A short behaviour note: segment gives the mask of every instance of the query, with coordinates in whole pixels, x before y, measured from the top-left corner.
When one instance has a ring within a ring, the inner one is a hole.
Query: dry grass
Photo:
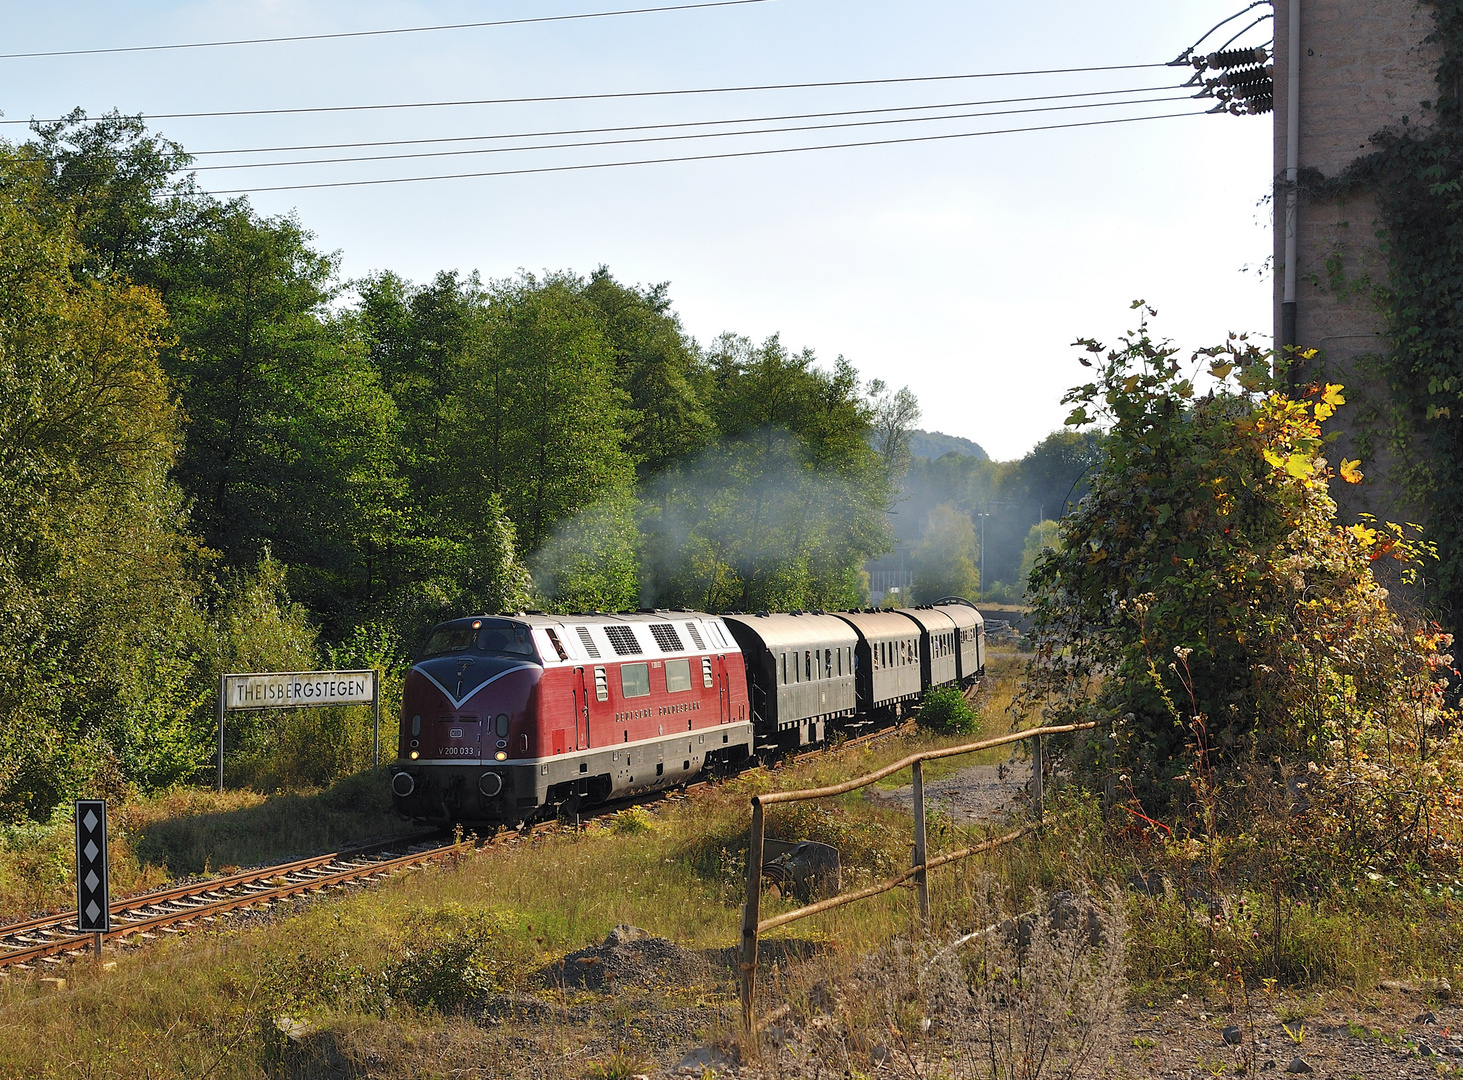
[[[608,1057],[635,1030],[654,1031],[660,1056],[730,1032],[737,1012],[728,951],[737,939],[749,797],[753,792],[831,782],[878,767],[927,742],[909,737],[780,769],[756,771],[687,798],[666,800],[629,829],[608,818],[577,834],[549,835],[525,845],[486,849],[452,869],[411,874],[368,894],[310,905],[267,926],[159,944],[120,959],[118,970],[104,976],[83,963],[70,967],[71,988],[51,995],[27,978],[8,980],[0,991],[0,1075],[254,1076],[279,1048],[273,1018],[286,1015],[325,1026],[359,1054],[397,1062],[404,1076],[459,1053],[472,1068],[488,1068],[497,1042],[484,1036],[482,1016],[436,1012],[383,996],[379,988],[420,920],[482,917],[494,923],[491,969],[503,992],[547,1001],[561,1012],[538,1036],[570,1075]],[[707,979],[680,989],[681,996],[553,994],[535,974],[568,952],[600,940],[618,923],[632,923],[707,958]],[[898,891],[773,934],[763,954],[770,974],[809,954],[854,960],[911,931],[911,894]],[[909,818],[853,795],[782,822],[784,830],[836,836],[845,853],[849,881],[873,878],[908,858]],[[972,912],[974,874],[961,869],[940,873],[936,891],[939,925],[960,925]],[[961,840],[953,834],[934,838],[937,845]]]
[[[194,788],[178,789],[108,807],[112,895],[120,897],[158,887],[175,876],[200,874],[304,856],[413,829],[391,809],[384,770],[368,770],[316,793],[264,795],[249,791],[218,792]],[[0,923],[75,905],[74,828],[67,809],[45,824],[0,827]]]

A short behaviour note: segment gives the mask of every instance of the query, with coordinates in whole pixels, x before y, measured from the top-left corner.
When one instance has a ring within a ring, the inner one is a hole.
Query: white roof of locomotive
[[[730,632],[718,616],[692,611],[654,611],[614,614],[496,616],[525,623],[533,629],[538,650],[546,666],[562,663],[580,665],[714,655],[740,651]],[[569,658],[561,661],[546,633],[551,628]]]

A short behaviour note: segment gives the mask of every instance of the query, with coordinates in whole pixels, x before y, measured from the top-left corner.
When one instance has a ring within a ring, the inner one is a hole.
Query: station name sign
[[[376,671],[365,670],[286,673],[229,674],[224,676],[223,707],[228,711],[310,707],[351,704],[372,704],[376,694]]]

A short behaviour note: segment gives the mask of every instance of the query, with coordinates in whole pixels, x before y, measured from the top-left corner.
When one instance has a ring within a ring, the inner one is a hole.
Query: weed
[[[586,1080],[626,1080],[638,1074],[646,1072],[650,1067],[644,1058],[620,1044],[613,1053],[601,1061],[591,1064],[586,1073]]]
[[[626,836],[635,836],[647,834],[653,830],[652,819],[643,807],[637,805],[618,812],[611,818],[610,830],[617,835]]]
[[[988,1064],[983,1073],[999,1080],[1036,1080],[1043,1075],[1073,1075],[1106,1058],[1115,1035],[1115,1016],[1110,1003],[1124,996],[1126,918],[1122,901],[1113,894],[1101,900],[1069,894],[1032,897],[1035,913],[1009,924],[1009,930],[982,935],[969,971]]]

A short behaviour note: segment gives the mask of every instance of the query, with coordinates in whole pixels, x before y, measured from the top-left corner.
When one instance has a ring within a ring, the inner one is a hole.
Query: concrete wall
[[[1430,122],[1420,103],[1435,98],[1437,55],[1423,40],[1434,28],[1430,12],[1415,0],[1300,0],[1300,166],[1333,178],[1372,149],[1369,138],[1380,130]],[[1378,250],[1377,208],[1368,197],[1321,201],[1302,192],[1298,226],[1297,344],[1323,351],[1322,366],[1307,376],[1325,376],[1347,385],[1348,405],[1332,424],[1344,434],[1328,451],[1331,458],[1363,456],[1349,429],[1365,422],[1367,411],[1384,408],[1389,398],[1377,371],[1375,356],[1388,350],[1384,319],[1369,298],[1346,288],[1344,282],[1385,281],[1385,268]],[[1275,329],[1279,340],[1284,251],[1284,184],[1288,111],[1289,0],[1276,0],[1274,169],[1276,174]],[[1390,478],[1396,457],[1379,439],[1364,457],[1362,467],[1369,479],[1356,489],[1337,483],[1334,491],[1347,517],[1364,510],[1389,519],[1423,520],[1422,508],[1407,506]]]

